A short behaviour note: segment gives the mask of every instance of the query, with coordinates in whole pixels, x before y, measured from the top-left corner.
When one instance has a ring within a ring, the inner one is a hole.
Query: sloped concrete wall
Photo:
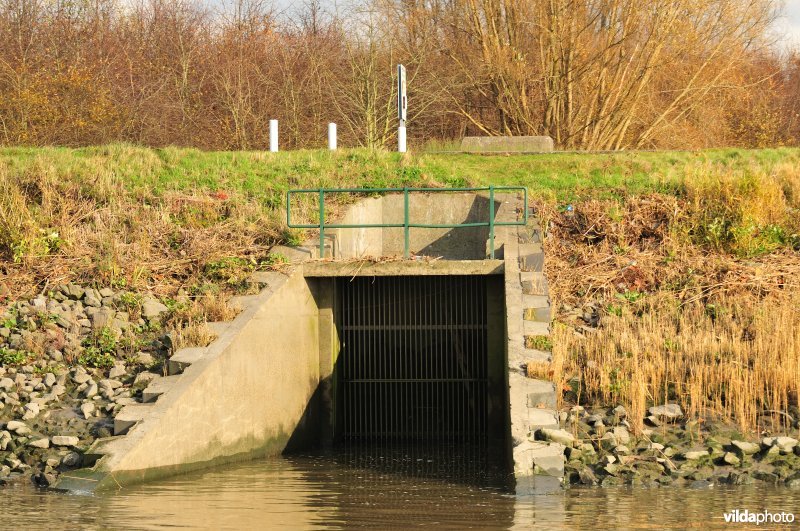
[[[264,289],[256,303],[241,313],[209,348],[205,355],[186,369],[176,384],[153,405],[151,410],[127,436],[114,438],[113,443],[98,453],[104,454],[92,471],[82,474],[86,490],[111,488],[226,462],[280,454],[303,416],[307,406],[320,381],[319,310],[301,270],[297,270],[274,290]],[[64,477],[59,487],[75,491],[81,477]]]

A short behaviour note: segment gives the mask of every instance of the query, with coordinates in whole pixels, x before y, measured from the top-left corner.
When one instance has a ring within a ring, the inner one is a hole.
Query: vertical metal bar
[[[408,259],[410,256],[410,252],[409,215],[409,191],[407,186],[404,189],[404,258]]]
[[[325,231],[325,219],[324,196],[325,193],[323,188],[320,188],[319,193],[319,253],[320,259],[324,258],[325,251],[324,247],[325,247],[324,237]]]
[[[288,190],[286,194],[286,213],[287,227],[291,227],[291,199],[292,191]]]
[[[489,185],[489,225],[490,251],[490,255],[491,259],[495,259],[495,228],[494,224],[495,222],[494,217],[495,217],[494,194],[494,185]]]

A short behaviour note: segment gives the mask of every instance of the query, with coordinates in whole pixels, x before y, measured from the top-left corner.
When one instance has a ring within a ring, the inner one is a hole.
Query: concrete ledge
[[[498,275],[504,272],[504,262],[500,260],[486,260],[410,260],[372,261],[366,260],[342,262],[311,261],[303,264],[303,273],[305,277],[345,277],[368,276],[409,276],[442,275]]]
[[[207,349],[204,347],[191,347],[178,350],[170,358],[168,362],[167,371],[169,375],[177,375],[183,372],[190,365],[197,362],[205,353]]]
[[[166,392],[176,384],[181,375],[173,375],[154,379],[142,393],[142,402],[147,403],[153,402]]]
[[[232,297],[228,303],[228,306],[238,311],[241,311],[256,303],[260,297],[257,295],[247,295],[245,296],[238,296]]]
[[[554,143],[551,137],[547,136],[487,136],[481,137],[473,136],[463,137],[461,144],[461,151],[473,153],[506,152],[528,152],[539,153],[552,152],[554,149]]]
[[[523,320],[523,332],[525,336],[545,336],[549,335],[549,323],[545,322],[529,320]]]
[[[152,410],[152,404],[129,404],[131,405],[124,406],[116,415],[114,419],[114,435],[124,435],[137,423],[143,419]]]
[[[542,272],[536,271],[522,271],[520,275],[523,293],[530,295],[549,296],[549,285],[546,278]]]

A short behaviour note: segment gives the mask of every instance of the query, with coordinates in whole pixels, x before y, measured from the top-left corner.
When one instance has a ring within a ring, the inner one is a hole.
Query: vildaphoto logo
[[[756,525],[767,524],[794,523],[795,517],[794,513],[780,512],[771,512],[766,510],[761,512],[752,512],[747,509],[743,510],[736,509],[723,514],[726,523],[755,523]]]

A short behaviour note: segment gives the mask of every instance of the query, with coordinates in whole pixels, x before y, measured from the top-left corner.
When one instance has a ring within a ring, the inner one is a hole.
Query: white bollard
[[[402,153],[406,153],[406,126],[402,125],[398,127],[398,152]]]
[[[269,136],[270,152],[278,152],[278,120],[271,119],[269,123]]]
[[[328,146],[329,150],[337,150],[337,127],[336,123],[328,123]]]

